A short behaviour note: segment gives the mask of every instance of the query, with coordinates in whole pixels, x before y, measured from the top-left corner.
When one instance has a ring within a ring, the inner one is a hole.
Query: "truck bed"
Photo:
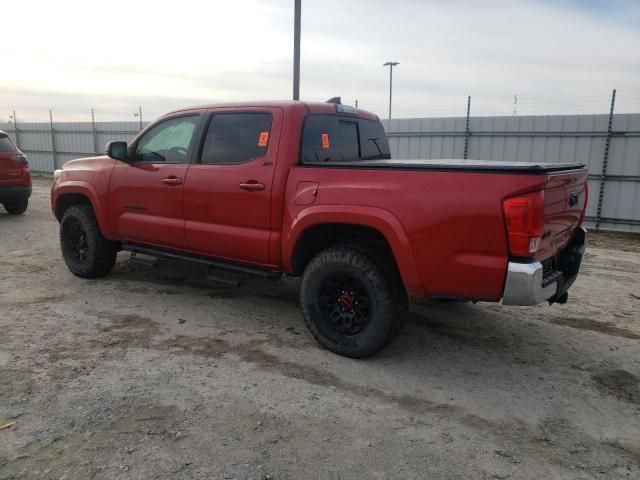
[[[538,262],[550,258],[569,243],[580,220],[586,199],[585,184],[587,173],[583,165],[572,163],[555,164],[458,160],[364,160],[351,162],[306,162],[293,167],[288,178],[285,225],[299,223],[303,217],[317,210],[337,212],[331,219],[335,223],[377,224],[370,217],[388,218],[389,223],[398,222],[391,232],[381,231],[388,238],[407,236],[400,242],[407,248],[404,254],[395,252],[399,262],[409,259],[414,263],[402,271],[417,271],[413,279],[403,278],[406,288],[415,296],[444,296],[496,301],[502,297],[510,254],[503,209],[503,200],[523,193],[543,191],[544,229],[538,250],[533,256]],[[575,204],[569,205],[570,194],[577,195]],[[285,229],[284,238],[288,239],[289,234]],[[306,195],[310,187],[313,194]]]
[[[445,171],[458,171],[494,173],[518,173],[543,174],[581,169],[586,165],[573,163],[551,163],[517,162],[475,160],[445,159],[432,160],[415,159],[389,159],[387,160],[369,160],[345,162],[305,162],[304,166],[347,168],[388,169],[424,170]]]

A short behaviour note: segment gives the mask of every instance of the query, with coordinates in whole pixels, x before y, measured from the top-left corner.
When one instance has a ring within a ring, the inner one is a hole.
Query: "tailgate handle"
[[[259,183],[255,181],[248,181],[246,182],[238,184],[240,188],[248,191],[260,191],[265,189],[265,185],[263,183]]]

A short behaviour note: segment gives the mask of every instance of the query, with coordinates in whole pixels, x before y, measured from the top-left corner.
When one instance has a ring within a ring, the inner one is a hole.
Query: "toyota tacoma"
[[[173,111],[151,124],[130,142],[110,142],[104,156],[73,160],[56,172],[51,196],[53,213],[59,221],[62,256],[72,274],[85,278],[101,277],[113,268],[118,251],[129,251],[133,258],[165,257],[207,264],[213,277],[234,285],[249,277],[301,276],[300,303],[306,325],[319,343],[336,354],[363,358],[380,350],[399,333],[409,298],[456,299],[518,305],[567,302],[568,289],[575,280],[585,248],[586,230],[582,227],[587,201],[587,171],[583,165],[459,160],[392,160],[383,126],[375,114],[340,104],[285,101],[211,105]]]

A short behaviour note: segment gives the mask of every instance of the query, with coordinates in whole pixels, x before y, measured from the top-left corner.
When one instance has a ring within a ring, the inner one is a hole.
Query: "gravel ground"
[[[56,222],[49,211],[48,180],[37,179],[29,211],[21,218],[0,214],[0,424],[16,423],[0,432],[0,479],[462,479],[640,479],[640,237],[593,234],[582,274],[572,288],[569,304],[520,308],[490,304],[440,303],[413,305],[403,335],[379,355],[363,361],[341,358],[319,348],[305,329],[297,303],[298,281],[255,281],[236,289],[204,282],[201,270],[171,261],[151,270],[129,264],[123,252],[111,276],[90,282],[70,275],[59,254]]]

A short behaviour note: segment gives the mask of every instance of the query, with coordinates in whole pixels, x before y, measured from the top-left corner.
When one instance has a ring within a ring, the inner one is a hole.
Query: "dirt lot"
[[[304,327],[297,303],[297,281],[256,281],[237,289],[208,284],[200,271],[171,261],[153,270],[129,264],[123,252],[112,275],[97,281],[80,280],[69,273],[59,255],[56,223],[48,208],[48,180],[37,180],[30,210],[22,218],[0,214],[0,424],[16,421],[14,426],[0,431],[0,479],[391,479],[591,479],[640,478],[640,242],[637,237],[593,236],[583,272],[572,290],[569,305],[511,308],[490,304],[435,304],[413,306],[405,331],[389,349],[364,362],[341,358],[319,348]]]

